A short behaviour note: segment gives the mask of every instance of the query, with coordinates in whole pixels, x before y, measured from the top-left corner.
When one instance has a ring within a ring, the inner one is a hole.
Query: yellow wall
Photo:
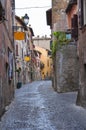
[[[36,46],[35,45],[35,50],[39,50],[37,51],[41,52],[40,62],[41,60],[43,64],[44,62],[44,67],[41,71],[42,79],[46,78],[47,76],[50,77],[51,75],[51,67],[52,61],[50,57],[48,55],[48,51],[46,49]]]

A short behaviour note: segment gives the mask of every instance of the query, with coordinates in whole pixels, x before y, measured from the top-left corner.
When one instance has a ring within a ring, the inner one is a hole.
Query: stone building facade
[[[57,22],[60,18],[61,16],[60,14],[63,10],[64,12],[64,10],[67,6],[67,1],[66,0],[60,1],[62,0],[52,0],[52,26],[54,23],[58,23]]]
[[[5,107],[10,103],[14,96],[14,75],[13,71],[14,72],[13,68],[14,62],[14,50],[13,33],[12,29],[13,21],[13,17],[12,17],[14,13],[15,3],[15,1],[13,0],[7,0],[9,1],[5,0],[1,0],[0,3],[0,15],[2,11],[1,9],[1,5],[2,6],[4,13],[3,19],[1,15],[0,16],[0,116],[2,115],[5,110]]]
[[[67,1],[65,0],[60,1],[62,0],[52,0],[52,32],[57,30],[60,31],[61,30],[62,31],[67,28],[67,24],[65,10],[67,6]]]
[[[68,8],[67,6],[66,10],[68,21],[68,25],[69,29],[72,29],[73,39],[77,45],[77,57],[75,56],[73,57],[75,61],[76,64],[76,62],[75,58],[77,58],[78,62],[76,66],[75,64],[75,68],[78,69],[78,73],[78,74],[76,77],[80,79],[76,79],[76,85],[80,85],[78,87],[78,94],[76,102],[78,106],[79,105],[85,107],[86,107],[86,0],[69,0],[69,3],[67,4]],[[58,3],[61,1],[59,0],[52,0],[52,16],[53,16],[52,18],[53,22],[51,23],[47,23],[51,26],[52,24],[52,32],[55,28],[54,27],[54,23],[58,22],[59,17],[58,16],[57,12],[58,8]],[[61,57],[64,57],[65,53],[64,56],[61,52],[57,52],[58,57],[56,61],[55,57],[54,60],[54,72],[56,72],[56,68],[55,70],[56,66],[57,68],[61,67],[61,66],[57,67],[57,61],[60,63],[62,59]],[[54,77],[53,80],[53,86],[56,91],[57,89],[57,88],[55,84],[57,84],[57,79],[58,73],[54,73],[53,76]],[[76,50],[76,46],[75,49],[73,50],[75,50],[73,55],[75,55]],[[64,0],[60,2],[64,3],[63,2],[63,1],[67,1],[66,0]],[[77,73],[76,70],[75,72],[76,74]],[[61,65],[63,65],[62,62]],[[59,71],[63,72],[60,70],[59,70]],[[63,76],[62,80],[64,78]],[[61,80],[60,78],[60,80],[59,83]],[[61,87],[60,90],[61,92]],[[63,47],[62,49],[64,49]]]
[[[77,50],[77,46],[76,42],[74,43],[75,42],[70,42],[69,44],[62,46],[62,48],[58,50],[57,51],[55,57],[53,59],[54,66],[53,69],[53,85],[54,89],[58,92],[63,92],[74,91],[78,90],[78,67]],[[59,32],[59,31],[63,32],[68,33],[69,28],[70,30],[69,25],[67,20],[67,16],[65,11],[68,5],[67,1],[65,0],[62,1],[58,0],[53,0],[52,3],[52,33],[55,32]],[[57,40],[55,38],[55,37],[52,37],[53,41]],[[72,10],[71,15],[74,13]],[[69,2],[74,2],[72,1],[71,1]],[[73,8],[76,9],[76,7]]]
[[[57,85],[55,89],[58,91],[56,92],[62,92],[77,91],[78,89],[78,81],[79,83],[78,78],[79,80],[78,75],[78,66],[77,62],[78,63],[77,55],[76,51],[77,53],[77,46],[75,42],[70,42],[69,44],[64,46],[58,51],[57,50],[56,57],[56,66],[57,64],[56,69],[56,73]]]

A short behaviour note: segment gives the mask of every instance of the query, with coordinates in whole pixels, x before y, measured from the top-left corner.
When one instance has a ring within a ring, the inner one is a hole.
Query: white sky
[[[47,25],[46,18],[46,11],[51,8],[51,0],[15,0],[15,8],[26,8],[24,9],[16,9],[15,12],[16,10],[16,15],[20,17],[25,15],[25,13],[27,13],[30,19],[29,20],[29,25],[30,23],[32,27],[34,32],[35,36],[40,35],[38,36],[43,36],[45,35],[50,36],[51,33],[50,26]],[[46,7],[44,6],[49,6],[45,8],[33,8],[25,9],[28,7]]]

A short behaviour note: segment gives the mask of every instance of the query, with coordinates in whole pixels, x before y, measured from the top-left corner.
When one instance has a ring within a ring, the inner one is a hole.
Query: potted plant
[[[19,79],[20,79],[20,76],[21,68],[19,67],[20,68],[15,71],[18,73],[18,79],[17,86],[18,90],[20,87],[21,89],[22,83]]]

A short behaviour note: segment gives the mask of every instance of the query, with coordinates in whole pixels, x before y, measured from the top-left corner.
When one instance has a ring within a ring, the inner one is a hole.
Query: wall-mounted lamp
[[[70,0],[67,0],[67,2],[68,4]]]
[[[70,0],[63,0],[68,3],[69,3]]]
[[[29,18],[27,14],[25,14],[25,16],[23,18],[25,24],[27,25],[29,22]]]

